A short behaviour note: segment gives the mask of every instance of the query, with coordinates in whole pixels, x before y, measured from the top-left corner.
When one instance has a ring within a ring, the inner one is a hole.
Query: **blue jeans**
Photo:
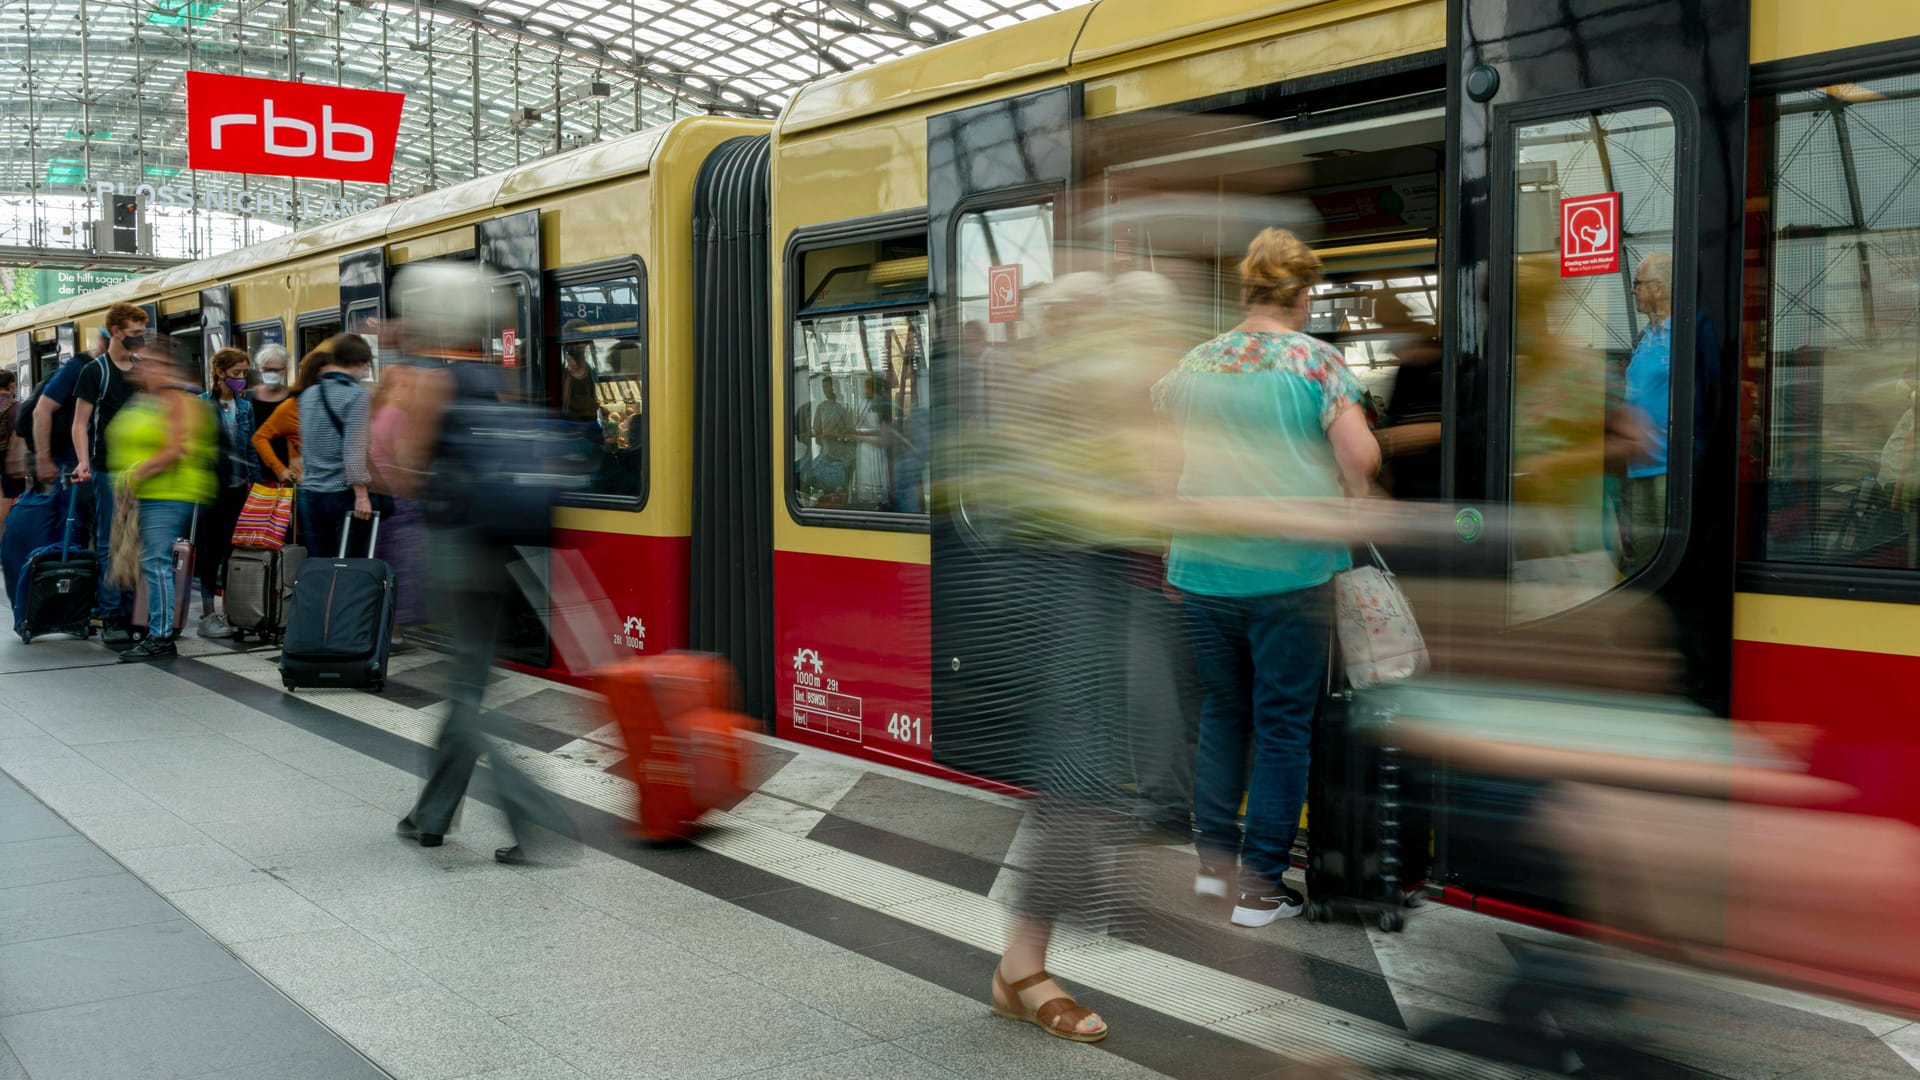
[[[141,569],[147,590],[149,636],[159,640],[172,635],[176,599],[172,549],[175,541],[186,536],[195,511],[195,504],[183,501],[142,499],[139,508],[139,522],[141,542]]]
[[[1204,694],[1194,773],[1194,814],[1202,860],[1225,871],[1240,856],[1240,890],[1251,893],[1277,886],[1288,865],[1307,789],[1314,718],[1326,674],[1331,597],[1328,585],[1256,597],[1220,597],[1186,594],[1183,607]],[[1243,838],[1236,820],[1244,782],[1247,805]],[[1251,743],[1252,769],[1246,768]]]
[[[0,533],[0,576],[4,576],[4,588],[10,605],[14,605],[21,575],[28,557],[39,548],[58,543],[62,537],[71,494],[66,488],[35,485],[19,497],[5,520],[4,531]],[[72,540],[78,545],[84,541],[83,532]]]
[[[123,590],[110,580],[111,544],[111,527],[115,514],[114,475],[102,470],[94,474],[90,482],[93,501],[93,545],[99,567],[96,600],[93,614],[102,619],[130,616],[134,599],[131,593]]]

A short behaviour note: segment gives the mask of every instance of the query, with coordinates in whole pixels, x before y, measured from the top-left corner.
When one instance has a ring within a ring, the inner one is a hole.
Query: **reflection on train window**
[[[1514,539],[1511,616],[1518,622],[1545,617],[1593,599],[1648,566],[1665,537],[1672,359],[1672,253],[1676,143],[1672,114],[1660,106],[1638,106],[1518,126],[1513,132],[1514,296],[1512,319],[1512,499],[1523,525]],[[1592,230],[1571,230],[1575,242],[1562,249],[1563,216],[1589,204],[1578,200],[1617,194],[1614,213],[1602,209]]]
[[[1839,80],[1754,101],[1757,193],[1747,235],[1752,243],[1741,409],[1742,557],[1775,562],[1920,570],[1920,441],[1915,438],[1915,403],[1920,384],[1920,161],[1910,148],[1920,145],[1920,74],[1852,81]]]
[[[640,494],[647,440],[646,358],[641,327],[641,296],[638,276],[630,274],[558,288],[560,364],[556,380],[556,410],[565,419],[578,424],[598,450],[590,492],[597,495],[633,497]]]
[[[1054,279],[1054,203],[1045,200],[1025,205],[967,211],[957,216],[954,235],[957,337],[954,356],[961,369],[960,444],[965,447],[986,446],[995,415],[1025,406],[1006,397],[1023,393],[1017,358],[1021,350],[1034,344],[1039,329],[1038,305],[1026,301]],[[994,530],[1003,518],[1005,494],[989,480],[994,470],[968,448],[968,458],[959,471],[964,485],[957,494],[971,528],[978,532]]]
[[[382,360],[378,327],[380,308],[379,299],[368,299],[354,303],[346,313],[346,331],[360,336],[367,343],[373,358],[372,373],[377,380]]]
[[[237,328],[239,340],[238,344],[252,357],[257,358],[261,350],[270,344],[285,345],[285,336],[283,323],[278,319],[244,325]]]
[[[920,515],[927,513],[930,432],[928,365],[927,254],[924,234],[806,251],[799,261],[805,295],[791,330],[790,486],[798,507]]]
[[[293,357],[296,363],[331,337],[340,332],[340,324],[336,319],[322,322],[303,322],[298,326],[299,340],[298,356]]]
[[[1380,481],[1398,499],[1434,499],[1440,498],[1443,350],[1438,328],[1439,278],[1432,265],[1436,245],[1430,240],[1395,245],[1394,261],[1405,265],[1359,271],[1342,268],[1349,257],[1336,253],[1327,258],[1328,280],[1314,288],[1309,332],[1341,348],[1345,363],[1369,393],[1371,417],[1377,430],[1394,430],[1393,455],[1384,461]]]

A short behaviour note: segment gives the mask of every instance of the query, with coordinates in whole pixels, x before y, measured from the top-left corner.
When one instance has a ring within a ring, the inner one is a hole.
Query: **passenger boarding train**
[[[1166,238],[1135,214],[1092,239],[1067,235],[1089,209],[1178,190],[1189,200],[1278,197],[1312,203],[1320,225],[1306,236],[1328,264],[1312,329],[1340,345],[1363,380],[1388,395],[1394,360],[1370,305],[1384,294],[1438,328],[1446,346],[1442,500],[1459,510],[1459,566],[1501,582],[1526,572],[1510,548],[1473,544],[1481,516],[1515,504],[1513,402],[1527,391],[1514,322],[1539,263],[1572,299],[1555,330],[1622,363],[1645,329],[1630,284],[1645,255],[1670,254],[1673,267],[1671,434],[1664,541],[1653,559],[1617,586],[1657,592],[1683,623],[1696,698],[1737,720],[1816,724],[1834,752],[1819,759],[1874,811],[1920,822],[1920,507],[1913,404],[1920,363],[1920,8],[1907,0],[1191,0],[1103,0],[804,87],[774,122],[692,117],[12,317],[0,328],[26,385],[90,342],[113,301],[145,304],[156,328],[200,349],[284,341],[294,354],[380,318],[394,271],[430,259],[478,260],[517,316],[492,332],[491,359],[564,409],[569,352],[588,362],[606,450],[592,490],[557,511],[562,542],[581,549],[612,594],[608,639],[623,650],[718,649],[741,668],[751,709],[782,737],[977,784],[1006,786],[978,702],[1009,690],[974,678],[992,616],[951,609],[946,582],[972,558],[964,521],[928,500],[955,464],[930,452],[966,415],[972,363],[1021,327],[1019,296],[1094,252],[1107,270],[1150,267]],[[1579,267],[1554,207],[1582,196],[1613,196],[1613,262]],[[1178,240],[1182,255],[1229,267],[1250,235],[1226,215]],[[512,653],[528,669],[577,679],[582,659],[559,654],[529,617]],[[1480,882],[1451,874],[1451,897],[1494,904]],[[1230,284],[1211,297],[1222,330],[1237,318]],[[1018,281],[1010,307],[989,291],[994,281]]]

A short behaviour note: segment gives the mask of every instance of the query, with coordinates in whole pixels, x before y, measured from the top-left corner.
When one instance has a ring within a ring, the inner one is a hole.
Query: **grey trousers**
[[[452,665],[450,711],[435,748],[425,785],[409,818],[421,832],[446,834],[482,755],[491,753],[493,740],[507,738],[506,727],[481,707],[489,671],[502,630],[509,590],[517,588],[508,568],[515,555],[511,549],[482,543],[464,529],[437,529],[431,531],[432,600],[437,618],[457,634]],[[493,754],[490,763],[494,781],[518,844],[531,841],[528,825],[539,825],[560,836],[572,836],[571,824],[558,800],[500,755]]]

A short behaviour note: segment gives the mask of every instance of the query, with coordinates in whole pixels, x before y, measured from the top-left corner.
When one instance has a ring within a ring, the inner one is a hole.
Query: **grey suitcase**
[[[225,608],[227,621],[234,629],[236,641],[251,634],[263,641],[277,638],[283,625],[281,616],[284,572],[284,557],[282,551],[260,548],[240,548],[234,550],[227,563],[225,581]]]

